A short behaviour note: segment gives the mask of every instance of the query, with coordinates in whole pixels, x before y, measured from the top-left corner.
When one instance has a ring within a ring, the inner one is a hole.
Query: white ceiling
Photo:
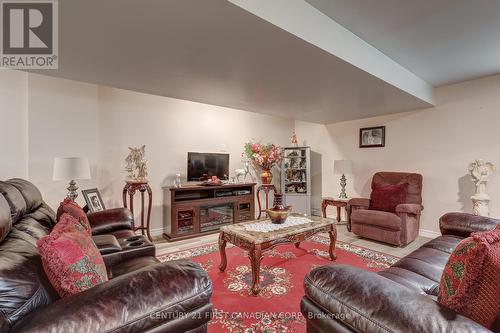
[[[500,73],[500,1],[496,0],[305,0],[310,4],[418,76],[435,86],[458,82],[483,76]]]
[[[430,107],[428,102],[321,49],[293,35],[225,0],[171,0],[167,1],[147,0],[65,0],[59,2],[60,50],[58,71],[37,71],[43,74],[148,93],[320,123],[328,123]]]

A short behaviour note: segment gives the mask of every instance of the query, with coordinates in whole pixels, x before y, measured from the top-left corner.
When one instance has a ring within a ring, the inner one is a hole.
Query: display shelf
[[[310,206],[311,196],[310,147],[286,147],[282,149],[285,157],[282,162],[281,169],[281,187],[284,194],[284,200],[287,205],[291,205],[293,210],[296,212],[306,214],[310,214],[311,210]]]

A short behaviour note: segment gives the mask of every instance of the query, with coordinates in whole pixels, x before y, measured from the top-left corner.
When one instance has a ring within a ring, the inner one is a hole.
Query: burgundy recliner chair
[[[388,172],[378,172],[373,177],[371,186],[372,190],[377,186],[384,185],[393,185],[407,183],[408,185],[407,189],[406,202],[397,206],[394,212],[379,211],[370,209],[370,199],[364,198],[353,198],[349,200],[347,209],[348,215],[348,224],[352,232],[360,236],[371,239],[392,244],[398,246],[404,246],[413,241],[418,236],[421,212],[423,210],[422,201],[422,175],[414,173]]]

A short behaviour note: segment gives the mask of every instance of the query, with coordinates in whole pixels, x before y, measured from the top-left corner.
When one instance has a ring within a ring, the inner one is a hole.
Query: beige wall
[[[271,142],[283,145],[288,142],[294,125],[293,121],[264,115],[199,103],[138,93],[119,89],[100,87],[99,92],[99,171],[98,175],[99,185],[108,206],[114,207],[122,205],[121,194],[124,183],[124,159],[128,153],[128,146],[146,145],[146,156],[148,160],[149,178],[153,192],[154,204],[152,228],[157,234],[163,226],[162,210],[163,198],[162,186],[171,186],[176,173],[181,173],[183,179],[186,179],[187,151],[218,152],[223,147],[230,155],[230,174],[234,175],[234,169],[242,167],[241,158],[244,143],[252,138],[266,142]]]
[[[424,207],[421,228],[428,235],[439,231],[438,220],[441,215],[450,211],[462,211],[471,212],[472,208],[470,197],[474,192],[474,187],[467,172],[467,165],[476,158],[482,158],[500,166],[500,79],[500,75],[490,77],[440,88],[436,90],[437,107],[424,110],[354,121],[333,124],[326,126],[328,138],[319,130],[311,131],[305,139],[322,142],[315,149],[323,152],[325,157],[323,161],[323,180],[328,179],[327,183],[323,182],[323,195],[337,194],[339,190],[338,175],[331,181],[329,176],[333,171],[333,159],[349,159],[353,161],[354,173],[348,180],[348,190],[350,196],[358,195],[369,196],[371,175],[378,171],[405,171],[422,173],[424,177]],[[386,148],[358,148],[359,127],[386,125]],[[488,185],[488,191],[491,197],[491,216],[500,217],[500,176],[495,174]],[[301,134],[303,128],[311,125],[297,124],[297,132]]]
[[[27,138],[28,114],[27,91],[28,74],[22,71],[0,70],[0,154],[1,158],[0,179],[6,179],[16,177],[27,177],[28,173],[28,151]]]
[[[97,114],[98,110],[97,89],[95,85],[34,74],[29,74],[28,87],[28,96],[29,132],[28,136],[29,156],[29,179],[39,187],[44,196],[45,201],[55,209],[66,193],[67,181],[52,181],[53,161],[55,157],[83,156],[89,158],[92,170],[92,180],[77,180],[78,186],[82,189],[96,186],[96,172],[98,143],[97,130]],[[80,203],[84,202],[81,196],[76,200]]]

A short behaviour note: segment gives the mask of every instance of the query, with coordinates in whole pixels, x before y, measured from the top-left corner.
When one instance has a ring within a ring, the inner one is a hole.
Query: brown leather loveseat
[[[492,230],[499,224],[500,220],[463,213],[448,213],[440,218],[441,236],[430,241],[400,260],[391,267],[376,273],[365,271],[355,267],[344,265],[330,265],[317,268],[308,273],[304,282],[305,294],[301,303],[301,310],[307,321],[307,333],[383,332],[404,333],[487,332],[491,331],[472,320],[442,306],[436,301],[442,272],[452,252],[461,240],[469,236],[472,232]],[[494,331],[500,333],[500,314],[494,324]]]
[[[160,263],[154,256],[154,247],[148,245],[141,250],[104,250],[104,256],[110,280],[78,294],[60,299],[45,275],[36,246],[37,240],[49,233],[55,222],[55,213],[44,202],[39,191],[33,184],[21,179],[0,182],[0,332],[180,332],[199,333],[207,331],[207,324],[211,317],[212,307],[211,300],[212,286],[208,275],[195,263],[183,260]],[[126,209],[116,209],[88,216],[95,235],[112,235],[124,246],[123,239],[133,236],[131,229],[132,216]]]

